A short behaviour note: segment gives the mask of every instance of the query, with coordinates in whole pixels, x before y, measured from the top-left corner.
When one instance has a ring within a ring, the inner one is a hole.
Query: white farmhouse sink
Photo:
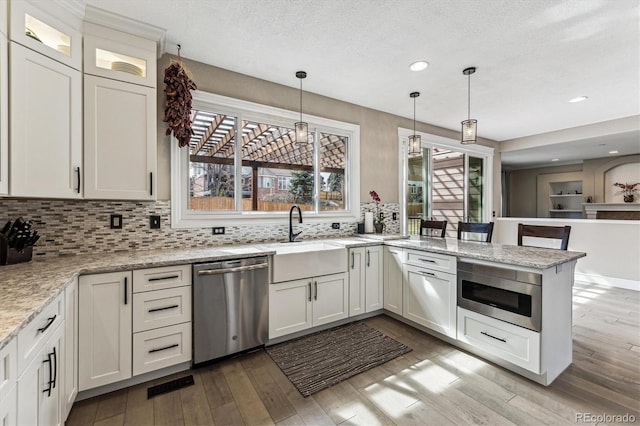
[[[277,254],[273,255],[272,274],[273,282],[280,282],[336,273],[347,272],[347,249],[340,246],[319,242],[299,243],[288,243],[269,245],[269,248],[275,250]]]

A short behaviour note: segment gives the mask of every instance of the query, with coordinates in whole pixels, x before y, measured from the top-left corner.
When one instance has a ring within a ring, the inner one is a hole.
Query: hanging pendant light
[[[308,123],[302,121],[302,80],[307,77],[307,73],[304,71],[297,71],[296,76],[300,81],[300,121],[295,123],[295,142],[298,144],[307,144],[311,142],[308,126]]]
[[[415,120],[416,103],[416,99],[420,94],[420,92],[413,92],[409,94],[414,101],[414,105],[413,128],[413,134],[409,138],[409,145],[408,152],[410,155],[417,154],[421,153],[421,136],[416,134],[415,128],[416,118]]]
[[[463,74],[468,76],[468,119],[461,122],[462,126],[461,139],[461,144],[475,144],[477,137],[477,120],[470,118],[470,75],[476,72],[476,67],[470,67],[463,70]]]

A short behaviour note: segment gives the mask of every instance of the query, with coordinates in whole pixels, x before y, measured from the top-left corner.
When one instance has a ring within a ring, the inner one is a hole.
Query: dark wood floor
[[[388,317],[380,316],[366,320],[369,325],[413,348],[412,352],[304,399],[263,350],[193,371],[195,385],[147,400],[146,391],[151,382],[76,403],[66,425],[252,425],[275,424],[291,425],[378,424],[408,424],[431,425],[466,424],[505,425],[575,424],[582,412],[597,415],[632,415],[640,423],[640,292],[589,284],[577,283],[574,289],[574,362],[550,387],[541,386]]]

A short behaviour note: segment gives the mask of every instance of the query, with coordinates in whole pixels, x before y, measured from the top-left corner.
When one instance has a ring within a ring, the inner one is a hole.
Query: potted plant
[[[634,192],[637,192],[636,186],[640,185],[640,183],[629,184],[627,183],[619,183],[617,182],[613,184],[613,185],[622,189],[619,193],[622,193],[624,202],[629,203],[634,202]]]
[[[382,233],[384,228],[384,214],[380,210],[380,204],[381,200],[379,196],[375,190],[371,190],[369,194],[375,203],[376,209],[376,214],[374,218],[374,227],[376,233]]]

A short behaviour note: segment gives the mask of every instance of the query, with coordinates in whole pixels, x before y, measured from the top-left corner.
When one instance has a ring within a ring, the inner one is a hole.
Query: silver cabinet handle
[[[355,267],[355,252],[352,251],[351,254],[352,260],[351,264],[351,268],[354,269]]]
[[[371,266],[370,265],[370,250],[367,250],[367,267]]]
[[[124,277],[124,304],[127,305],[128,303],[128,278],[126,277]]]
[[[251,265],[232,268],[221,269],[217,269],[199,270],[196,275],[212,275],[229,273],[236,272],[267,268],[269,263],[260,263],[262,264]]]
[[[482,330],[481,334],[496,340],[506,343],[507,341],[507,340],[502,338],[496,337],[490,334],[483,331]]]
[[[312,297],[311,282],[308,283],[308,288],[309,292],[308,301],[310,302],[312,301]]]
[[[422,258],[418,258],[418,260],[431,263],[436,263],[436,261],[429,259]]]
[[[436,275],[435,273],[429,272],[420,271],[419,274],[423,275],[424,276],[430,276],[435,277]]]
[[[315,288],[315,293],[314,300],[317,300],[318,298],[318,285],[317,281],[314,282]]]

